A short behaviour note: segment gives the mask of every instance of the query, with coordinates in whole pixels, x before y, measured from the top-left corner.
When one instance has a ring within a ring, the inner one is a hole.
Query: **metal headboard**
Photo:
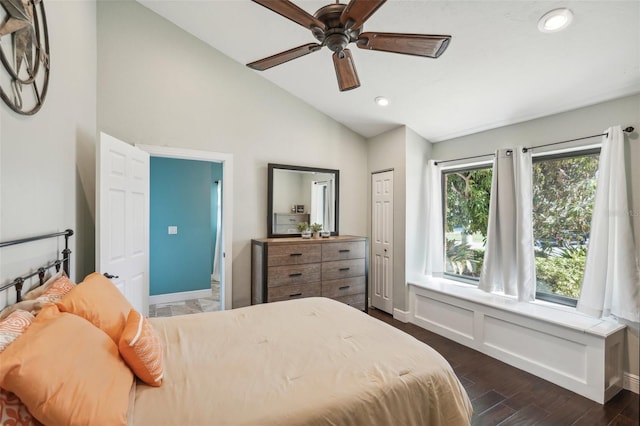
[[[51,238],[55,238],[64,236],[65,240],[65,248],[61,251],[63,259],[59,259],[37,269],[35,272],[21,276],[15,279],[10,283],[0,287],[0,291],[15,287],[17,297],[16,302],[20,302],[22,288],[25,281],[37,275],[39,279],[40,285],[44,284],[44,280],[46,271],[55,267],[56,271],[59,272],[61,264],[65,273],[70,276],[70,259],[71,251],[69,248],[69,238],[75,233],[70,229],[60,232],[36,236],[4,242],[0,242],[0,248]]]

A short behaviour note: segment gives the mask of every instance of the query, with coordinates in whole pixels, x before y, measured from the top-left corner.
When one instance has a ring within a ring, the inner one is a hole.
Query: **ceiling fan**
[[[351,53],[347,45],[354,42],[358,48],[437,58],[445,51],[451,39],[450,35],[432,35],[376,32],[362,32],[364,22],[387,0],[351,0],[348,5],[337,2],[324,6],[312,15],[288,0],[251,0],[309,29],[320,43],[310,43],[246,64],[253,69],[262,71],[319,50],[326,45],[333,53],[333,60],[340,92],[357,88],[360,84]]]

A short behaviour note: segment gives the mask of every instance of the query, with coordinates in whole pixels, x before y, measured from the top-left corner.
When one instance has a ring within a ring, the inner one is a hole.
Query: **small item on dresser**
[[[298,222],[296,226],[298,231],[301,233],[301,237],[306,239],[311,238],[311,231],[307,222]]]
[[[314,223],[309,226],[314,238],[320,238],[320,234],[319,234],[322,229],[322,225],[318,223]]]
[[[329,238],[331,236],[331,232],[326,230],[322,230],[321,232],[320,230],[320,236],[323,238]]]

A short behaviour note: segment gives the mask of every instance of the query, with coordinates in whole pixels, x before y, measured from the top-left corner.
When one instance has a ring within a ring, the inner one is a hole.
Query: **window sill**
[[[620,324],[614,318],[599,319],[588,316],[577,311],[576,308],[539,300],[532,302],[518,302],[515,297],[502,294],[493,294],[479,290],[476,286],[445,278],[426,276],[422,279],[410,281],[409,285],[429,290],[493,308],[545,322],[596,336],[606,337],[626,327]]]

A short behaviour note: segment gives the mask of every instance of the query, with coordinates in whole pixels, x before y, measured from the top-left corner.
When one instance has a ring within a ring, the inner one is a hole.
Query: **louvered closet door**
[[[393,170],[372,174],[372,250],[370,274],[371,278],[371,305],[392,315],[393,312],[393,221]]]

